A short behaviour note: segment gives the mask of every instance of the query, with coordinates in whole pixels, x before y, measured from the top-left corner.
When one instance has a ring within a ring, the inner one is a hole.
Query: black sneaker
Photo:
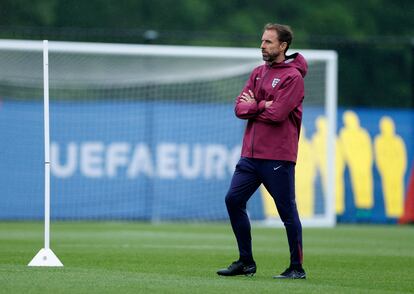
[[[217,274],[223,276],[233,276],[240,275],[253,276],[256,272],[256,265],[254,262],[251,264],[247,265],[245,264],[241,261],[235,261],[229,266],[225,269],[221,269],[217,271]]]
[[[306,279],[306,274],[304,270],[302,269],[294,269],[290,267],[284,271],[284,272],[279,275],[275,276],[273,276],[273,278],[278,279]]]

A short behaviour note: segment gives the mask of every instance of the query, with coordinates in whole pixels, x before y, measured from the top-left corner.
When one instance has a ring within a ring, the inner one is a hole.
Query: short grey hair
[[[293,32],[290,26],[281,24],[273,23],[269,23],[264,26],[264,31],[269,30],[275,30],[277,33],[279,42],[286,42],[287,44],[287,48],[286,46],[285,53],[289,48],[290,44],[292,43],[293,37]]]

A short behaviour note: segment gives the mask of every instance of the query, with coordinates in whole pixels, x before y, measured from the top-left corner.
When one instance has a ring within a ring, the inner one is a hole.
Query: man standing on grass
[[[236,168],[225,200],[231,223],[237,241],[239,252],[239,260],[235,261],[227,268],[217,271],[218,275],[226,276],[245,275],[253,275],[256,271],[256,266],[252,252],[251,229],[249,218],[246,211],[247,201],[262,183],[274,199],[277,209],[286,229],[290,252],[290,266],[282,273],[273,278],[305,279],[306,275],[302,265],[303,258],[302,241],[302,229],[295,201],[295,164],[297,157],[302,115],[302,102],[304,98],[304,79],[307,69],[307,64],[303,56],[297,53],[287,56],[286,53],[292,41],[293,35],[289,26],[277,24],[267,24],[264,28],[261,43],[262,58],[266,63],[254,69],[241,93],[236,99],[235,108],[235,114],[239,118],[248,120],[244,135],[241,156]]]

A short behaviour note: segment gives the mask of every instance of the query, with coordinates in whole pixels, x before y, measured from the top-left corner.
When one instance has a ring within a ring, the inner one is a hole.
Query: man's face
[[[265,30],[262,36],[261,44],[262,56],[263,60],[270,63],[274,62],[275,60],[278,62],[277,58],[281,56],[284,56],[284,50],[286,47],[286,42],[282,42],[282,43],[279,42],[277,32],[274,30]]]

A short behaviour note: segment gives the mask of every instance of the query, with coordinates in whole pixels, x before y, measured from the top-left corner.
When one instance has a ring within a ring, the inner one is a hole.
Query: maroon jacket
[[[307,63],[303,56],[298,53],[286,57],[285,61],[281,63],[277,63],[270,66],[266,64],[256,67],[253,71],[242,92],[248,92],[250,89],[254,94],[256,103],[244,103],[240,101],[241,94],[237,97],[235,105],[235,113],[237,117],[248,120],[244,135],[241,156],[245,157],[262,159],[281,160],[296,162],[298,149],[298,143],[302,118],[302,102],[304,98],[304,80],[307,70]],[[273,100],[273,104],[269,108],[265,109],[265,101]]]

